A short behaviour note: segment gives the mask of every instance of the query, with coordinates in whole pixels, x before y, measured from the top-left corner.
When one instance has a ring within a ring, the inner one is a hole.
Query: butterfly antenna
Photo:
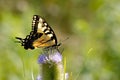
[[[22,38],[18,37],[14,37],[17,39],[22,40]]]
[[[61,41],[58,45],[59,47],[62,43],[63,42],[69,39],[69,37],[67,37],[67,38]]]
[[[15,38],[21,41],[14,41],[17,43],[22,43],[23,41],[23,39],[19,37],[15,37]]]

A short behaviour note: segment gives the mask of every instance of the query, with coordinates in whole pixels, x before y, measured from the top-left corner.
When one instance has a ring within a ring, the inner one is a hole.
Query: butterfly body
[[[57,44],[57,39],[55,34],[53,30],[52,29],[45,20],[41,17],[37,15],[35,15],[33,16],[32,25],[32,30],[29,35],[27,35],[25,39],[21,39],[23,38],[16,37],[16,39],[21,40],[18,42],[20,42],[23,47],[24,45],[24,49],[28,49],[41,48],[47,48],[57,46],[59,46],[59,44]]]

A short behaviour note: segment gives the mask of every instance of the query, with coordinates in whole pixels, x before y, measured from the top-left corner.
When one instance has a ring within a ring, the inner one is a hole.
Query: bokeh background
[[[66,71],[70,74],[68,75],[72,75],[72,80],[120,80],[120,0],[0,0],[0,80],[32,80],[33,76],[35,79],[39,74],[40,69],[37,61],[38,57],[38,55],[42,53],[42,49],[30,50],[24,50],[24,48],[20,46],[20,44],[15,43],[15,36],[23,37],[23,38],[27,36],[31,30],[32,18],[32,17],[35,13],[45,18],[46,20],[53,29],[57,35],[58,41],[62,43],[60,49],[63,55],[66,59]]]

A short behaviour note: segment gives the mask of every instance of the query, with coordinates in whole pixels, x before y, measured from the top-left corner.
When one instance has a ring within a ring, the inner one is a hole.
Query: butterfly
[[[57,39],[55,34],[53,30],[52,29],[45,20],[45,18],[44,20],[41,16],[37,15],[33,15],[32,26],[32,30],[29,35],[27,35],[24,39],[19,37],[16,37],[16,39],[20,40],[16,42],[20,43],[22,44],[20,45],[25,47],[23,48],[27,50],[28,49],[43,48],[56,47],[60,46],[61,45],[57,43]]]

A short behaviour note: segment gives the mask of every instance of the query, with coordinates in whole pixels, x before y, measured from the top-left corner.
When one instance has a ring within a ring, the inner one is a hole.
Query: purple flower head
[[[57,63],[62,61],[62,57],[61,53],[57,50],[53,50],[51,51],[47,51],[47,53],[41,54],[38,59],[38,62],[42,64],[52,62]]]
[[[47,55],[43,54],[41,54],[38,59],[38,62],[42,64],[45,63],[47,63],[48,58]]]
[[[57,63],[62,61],[62,56],[59,52],[55,52],[57,53],[51,54],[49,56],[50,61]]]

